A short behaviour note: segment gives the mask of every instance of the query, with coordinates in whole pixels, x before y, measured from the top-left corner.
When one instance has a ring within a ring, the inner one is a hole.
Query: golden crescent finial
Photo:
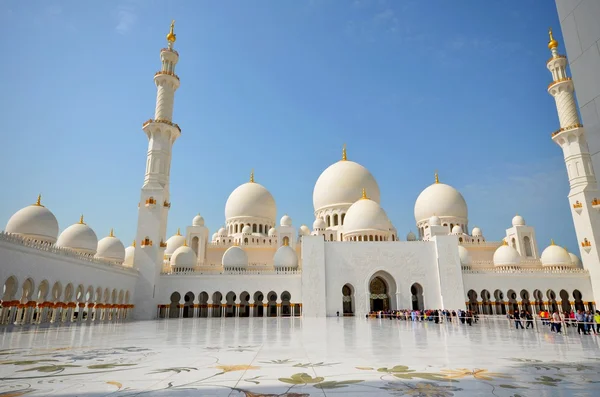
[[[250,176],[250,182],[253,183],[255,182],[254,177],[254,171],[252,168]]]
[[[367,195],[366,190],[365,188],[362,188],[362,195],[361,199],[368,199]]]
[[[38,194],[37,200],[35,204],[37,206],[42,206],[41,203],[41,194]]]
[[[549,40],[548,47],[550,50],[554,49],[558,47],[558,43],[556,39],[554,38],[552,28],[549,28],[548,32],[549,34]]]
[[[84,218],[83,214],[81,214],[79,222],[79,224],[85,224],[84,222]]]
[[[506,239],[501,240],[503,241],[503,245],[508,245],[507,241],[506,240]]]
[[[135,247],[136,247],[136,240],[133,240],[132,246]]]
[[[347,159],[347,152],[346,145],[344,142],[343,146],[342,155],[342,161],[346,161]]]
[[[187,240],[184,240],[183,246],[186,247],[187,247]]]
[[[551,245],[554,246],[555,244],[554,240],[552,238],[551,240]]]
[[[175,20],[172,20],[170,28],[170,32],[166,35],[168,36],[166,37],[168,42],[173,43],[176,41],[176,36],[174,32],[174,28]]]
[[[178,228],[177,231],[176,235],[181,236],[180,228]]]
[[[114,231],[112,227],[110,230],[109,237],[114,237]]]
[[[436,184],[441,182],[439,182],[439,177],[437,169],[434,174],[435,182]]]

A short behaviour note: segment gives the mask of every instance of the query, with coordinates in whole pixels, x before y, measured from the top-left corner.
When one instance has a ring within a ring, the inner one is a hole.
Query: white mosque
[[[557,52],[558,43],[550,36],[551,57],[546,64],[553,77],[547,91],[555,98],[561,127],[551,137],[563,150],[571,188],[569,197],[582,258],[551,242],[540,254],[534,228],[518,215],[513,218],[502,241],[487,241],[481,229],[469,225],[467,204],[459,191],[436,178],[418,197],[413,210],[418,234],[409,233],[403,241],[380,204],[380,188],[374,176],[362,165],[349,160],[344,146],[341,159],[325,169],[314,185],[313,200],[315,220],[311,227],[296,227],[288,214],[277,220],[277,203],[267,188],[253,178],[232,191],[225,205],[225,225],[211,235],[201,215],[194,216],[190,225],[170,237],[165,236],[170,206],[169,182],[172,146],[180,135],[180,127],[172,121],[174,95],[180,83],[175,71],[180,54],[173,48],[176,40],[173,24],[167,37],[168,47],[160,51],[162,69],[153,76],[157,89],[155,116],[142,125],[149,141],[145,177],[139,200],[137,236],[128,248],[112,233],[100,240],[83,218],[60,233],[58,221],[41,200],[14,213],[0,236],[0,280],[3,284],[0,308],[0,324],[113,321],[126,318],[145,319],[188,317],[362,316],[373,310],[440,308],[453,309],[469,308],[484,314],[501,314],[521,308],[531,311],[593,309],[600,296],[600,252],[597,247],[600,236],[600,195],[574,97],[573,83],[566,73],[567,58]]]

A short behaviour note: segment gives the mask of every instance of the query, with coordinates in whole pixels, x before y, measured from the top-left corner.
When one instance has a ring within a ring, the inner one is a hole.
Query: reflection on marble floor
[[[268,396],[402,396],[445,397],[469,395],[512,396],[600,396],[600,336],[578,336],[572,330],[568,336],[552,334],[545,328],[538,330],[512,330],[503,318],[470,327],[456,324],[413,323],[405,321],[349,318],[309,319],[292,318],[180,319],[119,324],[74,325],[67,327],[0,329],[0,396],[243,396],[247,397]]]

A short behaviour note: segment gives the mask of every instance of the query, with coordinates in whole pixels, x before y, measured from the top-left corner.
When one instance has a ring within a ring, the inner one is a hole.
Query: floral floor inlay
[[[534,396],[600,396],[600,336],[554,335],[545,328],[525,331],[509,329],[501,319],[467,328],[454,324],[435,324],[369,319],[270,319],[192,319],[25,329],[11,328],[0,329],[0,396],[242,396],[246,397],[355,396],[416,396],[420,397],[487,396],[517,397]]]

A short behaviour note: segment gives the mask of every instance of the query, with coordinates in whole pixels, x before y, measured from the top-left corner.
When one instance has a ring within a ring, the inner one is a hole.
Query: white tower
[[[549,30],[550,39],[548,47],[553,55],[547,63],[547,67],[552,74],[553,80],[548,87],[548,92],[555,98],[560,124],[560,129],[552,134],[552,140],[562,148],[567,169],[570,186],[569,200],[583,264],[585,269],[589,271],[595,302],[600,302],[600,252],[598,248],[600,241],[600,195],[591,160],[584,128],[580,121],[574,96],[574,86],[571,78],[567,76],[566,69],[568,63],[566,57],[557,53],[558,43]]]
[[[168,212],[170,207],[169,186],[172,146],[181,133],[180,127],[172,122],[174,95],[180,84],[179,78],[175,73],[175,67],[179,58],[178,54],[173,48],[176,39],[173,20],[170,31],[167,35],[168,47],[161,50],[160,54],[162,65],[161,70],[155,74],[154,81],[157,87],[157,93],[155,117],[143,123],[143,129],[149,139],[145,175],[139,205],[136,241],[138,242],[134,256],[134,267],[138,269],[140,273],[135,290],[135,308],[134,312],[137,319],[152,319],[156,317],[155,287],[159,277],[163,262]]]

